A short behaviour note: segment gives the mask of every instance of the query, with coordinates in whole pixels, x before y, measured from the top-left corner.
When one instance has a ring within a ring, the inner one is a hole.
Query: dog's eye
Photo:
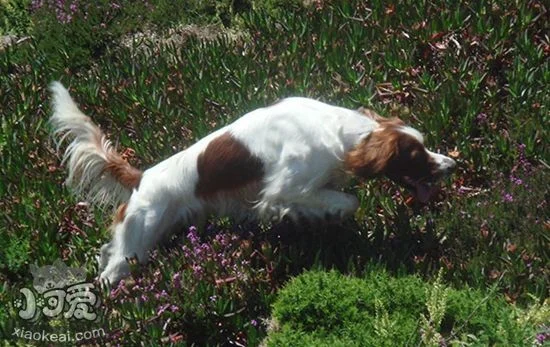
[[[412,149],[409,154],[412,159],[415,159],[419,157],[420,153],[421,152],[417,149]]]

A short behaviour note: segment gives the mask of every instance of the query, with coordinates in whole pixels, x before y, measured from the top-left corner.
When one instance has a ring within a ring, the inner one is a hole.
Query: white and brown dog
[[[454,170],[455,161],[443,155],[434,153],[425,148],[422,135],[396,118],[386,119],[367,109],[353,110],[330,105],[307,98],[288,98],[268,107],[257,109],[205,137],[193,145],[143,172],[133,167],[116,152],[100,129],[80,111],[66,89],[56,81],[51,86],[54,113],[50,121],[61,142],[69,136],[71,141],[63,156],[69,171],[67,184],[92,203],[119,205],[113,226],[113,239],[101,248],[99,277],[113,283],[128,274],[127,258],[137,256],[139,261],[146,262],[150,250],[177,225],[201,222],[211,213],[237,216],[251,212],[261,219],[277,220],[286,215],[291,217],[299,215],[315,217],[333,216],[339,218],[352,215],[359,205],[356,197],[339,190],[347,173],[366,179],[384,175],[406,187],[421,201],[428,201],[434,190],[434,183]]]

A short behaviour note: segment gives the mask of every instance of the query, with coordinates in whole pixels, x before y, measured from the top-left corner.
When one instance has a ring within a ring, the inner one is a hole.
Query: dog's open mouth
[[[409,177],[404,177],[404,182],[406,187],[410,190],[417,200],[423,203],[428,202],[431,198],[439,189],[439,184],[435,181],[420,180],[414,181]]]
[[[439,188],[439,184],[431,182],[427,182],[423,183],[417,183],[415,186],[415,190],[414,194],[415,196],[420,202],[425,203],[429,201],[433,195],[437,192]]]

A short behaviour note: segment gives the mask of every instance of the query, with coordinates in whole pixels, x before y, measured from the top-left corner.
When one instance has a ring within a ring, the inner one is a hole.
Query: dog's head
[[[427,202],[436,190],[438,181],[452,173],[456,166],[456,161],[446,156],[429,151],[424,145],[424,138],[417,130],[405,125],[399,118],[387,119],[376,115],[375,119],[380,126],[371,133],[353,150],[346,155],[346,166],[356,175],[366,178],[371,178],[385,175],[392,180],[408,189],[422,202]]]

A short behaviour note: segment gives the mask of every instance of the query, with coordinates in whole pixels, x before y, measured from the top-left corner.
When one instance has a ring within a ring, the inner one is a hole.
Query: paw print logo
[[[13,306],[15,309],[19,309],[23,308],[23,300],[19,298],[13,300]]]
[[[44,298],[42,297],[40,297],[36,299],[36,306],[41,308],[45,306]]]

